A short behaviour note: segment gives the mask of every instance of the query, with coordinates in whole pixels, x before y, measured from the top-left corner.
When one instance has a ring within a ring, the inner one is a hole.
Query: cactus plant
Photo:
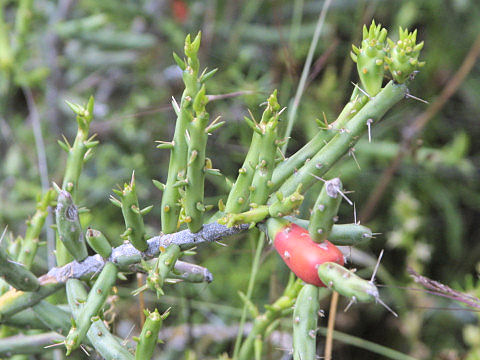
[[[161,224],[147,222],[143,217],[153,206],[140,209],[135,175],[109,200],[122,210],[124,232],[105,229],[112,242],[101,232],[89,227],[84,234],[81,221],[96,223],[94,216],[80,218],[77,206],[81,201],[78,183],[85,163],[98,143],[89,133],[94,111],[93,97],[83,106],[66,102],[76,115],[77,132],[73,146],[66,141],[59,144],[68,154],[61,188],[55,185],[58,195],[56,203],[57,265],[38,278],[42,264],[34,268],[42,228],[50,207],[54,204],[54,190],[46,190],[20,244],[10,240],[6,251],[0,247],[0,273],[5,279],[0,297],[0,331],[10,335],[16,354],[22,354],[20,345],[35,339],[31,333],[21,342],[10,326],[25,326],[29,323],[38,330],[59,332],[61,337],[46,333],[35,344],[51,339],[63,341],[67,355],[73,355],[76,349],[85,345],[107,359],[152,359],[162,324],[169,312],[145,311],[146,320],[138,337],[136,350],[129,350],[107,325],[108,311],[104,311],[111,290],[116,290],[117,279],[127,280],[130,273],[146,273],[145,285],[140,282],[137,289],[121,292],[141,296],[152,291],[159,299],[168,289],[167,284],[183,281],[187,283],[210,283],[214,278],[207,268],[183,261],[184,257],[194,255],[193,249],[249,230],[258,239],[249,288],[240,298],[252,320],[252,329],[244,340],[242,331],[245,315],[241,320],[240,333],[234,352],[234,360],[261,359],[266,348],[264,344],[281,319],[293,314],[293,359],[314,359],[316,355],[316,336],[320,293],[330,288],[354,301],[383,303],[373,280],[364,280],[343,266],[346,258],[336,245],[355,246],[373,238],[372,230],[358,223],[336,224],[343,191],[342,182],[332,168],[383,115],[408,94],[408,81],[422,64],[418,59],[423,43],[416,44],[416,33],[400,29],[400,40],[395,43],[387,39],[387,30],[372,22],[370,28],[364,27],[361,48],[353,47],[353,54],[361,84],[353,88],[352,95],[335,121],[322,123],[320,129],[304,147],[286,159],[278,147],[282,142],[281,109],[276,89],[268,97],[259,122],[253,114],[245,120],[253,132],[242,166],[233,182],[212,168],[212,162],[207,156],[207,136],[225,123],[217,120],[210,122],[206,107],[212,97],[207,92],[206,83],[217,71],[200,71],[201,32],[193,39],[188,35],[184,42],[184,58],[173,54],[184,88],[180,103],[172,101],[176,122],[172,142],[158,141],[158,148],[171,150],[165,185],[154,179],[154,184],[163,191],[160,210]],[[273,246],[291,272],[289,281],[281,295],[261,312],[252,299],[252,292],[265,243],[265,233],[273,242]],[[206,189],[206,173],[215,173],[230,186],[227,194],[218,194],[219,211],[208,220],[206,214],[212,207],[213,200]],[[299,219],[307,195],[316,200],[308,221]],[[80,29],[99,26],[105,19],[95,17],[73,25]],[[2,10],[0,5],[0,46],[8,50]],[[5,69],[12,66],[8,51],[0,55],[0,68]],[[62,289],[66,290],[69,309],[62,307],[62,294],[51,295]],[[321,191],[311,190],[318,178],[327,175]],[[27,14],[22,12],[17,33],[23,33]],[[382,86],[387,66],[394,79]],[[87,295],[84,285],[99,275]],[[25,348],[25,354],[38,353],[34,345]],[[0,344],[0,354],[6,354],[5,345]],[[119,238],[125,242],[118,246],[112,246]],[[108,44],[131,43],[126,39]],[[148,237],[157,228],[159,236]],[[95,254],[89,256],[86,242]]]

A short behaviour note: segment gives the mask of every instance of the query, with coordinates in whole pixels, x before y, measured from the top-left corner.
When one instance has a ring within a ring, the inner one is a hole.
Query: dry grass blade
[[[433,292],[430,293],[451,299],[455,301],[461,302],[469,306],[480,309],[480,299],[477,298],[471,295],[454,290],[446,285],[434,280],[428,278],[419,274],[409,267],[407,270],[410,275],[414,280],[415,282],[420,284]]]

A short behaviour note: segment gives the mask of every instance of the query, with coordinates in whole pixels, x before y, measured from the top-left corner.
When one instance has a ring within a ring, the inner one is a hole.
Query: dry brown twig
[[[426,277],[419,274],[409,267],[407,270],[410,275],[414,280],[417,283],[430,290],[428,293],[439,296],[444,297],[456,301],[461,302],[471,307],[475,308],[480,309],[480,299],[468,294],[457,291],[439,282]]]

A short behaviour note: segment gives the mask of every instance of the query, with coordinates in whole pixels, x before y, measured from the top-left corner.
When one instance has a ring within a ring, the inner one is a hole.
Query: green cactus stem
[[[47,333],[28,335],[17,335],[1,339],[0,340],[0,356],[11,359],[16,355],[32,355],[46,352],[45,347],[54,343],[63,341],[64,337],[54,332],[49,332]]]
[[[328,237],[328,240],[335,245],[344,246],[353,246],[362,244],[368,241],[373,238],[373,234],[371,229],[365,226],[358,224],[352,223],[350,224],[334,224],[330,233]],[[286,219],[304,228],[308,228],[309,224],[309,220],[298,219],[293,217],[286,217]]]
[[[309,161],[295,173],[286,180],[279,189],[284,195],[292,194],[300,183],[304,186],[302,188],[304,192],[317,181],[313,175],[320,177],[326,173],[339,159],[351,149],[358,140],[360,136],[368,130],[367,123],[373,123],[381,118],[388,110],[405,97],[408,90],[404,84],[397,84],[391,81],[371,100],[345,125],[344,130],[338,133]],[[271,197],[270,202],[279,201]]]
[[[204,222],[203,217],[205,211],[204,198],[205,162],[205,153],[208,135],[206,129],[209,120],[209,116],[205,109],[208,99],[206,95],[205,85],[203,85],[195,97],[193,104],[194,116],[188,125],[188,157],[186,179],[187,183],[185,187],[184,203],[185,211],[185,220],[191,232],[198,232],[202,227]]]
[[[338,264],[330,262],[327,262],[320,265],[318,269],[319,276],[323,283],[339,293],[339,294],[359,302],[371,302],[379,299],[379,295],[377,287],[370,281],[363,279],[344,267]]]
[[[319,294],[319,288],[313,285],[307,284],[300,290],[297,298],[293,314],[293,356],[294,360],[316,360],[316,340],[317,326],[319,307],[319,302],[318,298]]]
[[[21,329],[27,329],[48,330],[52,329],[42,322],[36,314],[31,308],[29,310],[28,308],[2,321],[2,324],[11,327],[15,327]]]
[[[163,192],[161,214],[162,232],[166,234],[172,233],[177,231],[179,224],[179,219],[181,207],[181,199],[180,188],[174,185],[179,181],[185,180],[188,158],[188,149],[186,135],[189,123],[193,120],[193,102],[201,86],[201,82],[198,78],[199,68],[198,52],[200,45],[201,37],[201,33],[199,33],[192,42],[189,34],[186,36],[184,49],[187,60],[182,60],[174,53],[175,60],[183,72],[183,79],[185,86],[180,105],[177,104],[174,99],[173,105],[177,114],[177,118],[175,130],[173,138],[167,180]]]
[[[37,318],[50,330],[55,331],[60,334],[65,336],[69,333],[71,322],[70,324],[71,315],[70,313],[46,301],[41,301],[32,307],[33,310]]]
[[[61,190],[57,199],[57,206],[55,212],[58,237],[70,254],[78,261],[84,260],[88,255],[88,253],[84,237],[79,218],[78,210],[76,206],[73,202],[71,194],[67,191]]]
[[[64,286],[62,285],[64,284],[53,283],[42,285],[36,292],[25,292],[12,289],[0,296],[0,324],[5,319],[10,317],[23,310],[33,306],[48,296],[54,293]]]
[[[259,317],[259,312],[258,308],[251,300],[247,295],[240,291],[239,290],[238,294],[240,298],[243,302],[245,307],[249,314],[251,318],[256,318],[258,315]]]
[[[272,185],[271,180],[275,164],[275,160],[277,152],[278,140],[277,127],[280,113],[279,111],[280,107],[277,100],[277,91],[275,90],[270,96],[267,101],[267,108],[270,108],[272,112],[271,116],[265,119],[265,121],[258,124],[258,127],[261,131],[258,147],[259,158],[252,181],[251,187],[250,200],[251,206],[260,205],[265,204],[272,191]]]
[[[261,337],[259,336],[258,335],[254,342],[254,356],[255,360],[261,360],[262,356],[263,345],[263,341]]]
[[[300,279],[295,280],[293,276],[292,276],[281,297],[280,297],[271,305],[265,305],[266,312],[256,317],[254,321],[253,326],[247,338],[243,343],[238,354],[238,360],[251,360],[254,355],[254,347],[256,339],[259,337],[263,339],[266,335],[266,333],[270,326],[277,320],[289,314],[291,314],[292,308],[299,293],[303,285]]]
[[[168,314],[164,315],[160,315],[156,308],[155,311],[151,312],[145,311],[146,319],[140,335],[138,339],[138,343],[135,355],[135,359],[138,360],[151,359],[153,355],[155,349],[158,342],[158,335],[162,325],[163,319],[165,319]]]
[[[168,276],[169,277],[191,283],[200,283],[204,282],[211,283],[213,280],[213,276],[211,272],[207,268],[194,264],[178,260],[175,263],[174,268]]]
[[[149,212],[152,207],[148,207],[144,209],[140,210],[136,190],[135,177],[133,172],[132,175],[131,180],[129,184],[124,184],[123,190],[113,190],[120,198],[120,202],[115,198],[111,197],[112,203],[120,205],[125,222],[126,230],[122,236],[130,242],[134,247],[140,251],[145,251],[148,246],[146,240],[146,235],[143,218],[143,215]]]
[[[324,185],[315,203],[311,214],[309,226],[308,227],[309,233],[313,241],[320,243],[328,239],[337,215],[341,200],[342,183],[339,178],[333,178],[335,179],[325,181]]]
[[[149,263],[143,262],[144,267],[148,272],[146,280],[146,284],[133,292],[135,295],[148,288],[156,292],[157,297],[160,297],[164,295],[162,288],[164,284],[166,278],[173,268],[178,258],[181,254],[181,250],[179,246],[175,244],[171,244],[166,248],[160,248],[161,252],[152,268]]]
[[[53,189],[49,189],[43,196],[36,206],[36,211],[32,218],[27,223],[27,229],[24,237],[21,242],[21,247],[18,254],[18,257],[14,257],[17,261],[25,265],[26,269],[30,269],[38,249],[39,241],[39,237],[47,216],[48,214],[48,207],[54,204],[56,193]],[[10,255],[14,256],[11,251]]]
[[[108,258],[112,251],[112,246],[101,231],[90,228],[88,228],[86,232],[86,240],[89,245],[93,250],[104,258]]]
[[[362,85],[370,97],[376,96],[382,87],[385,69],[384,62],[385,56],[387,55],[386,44],[387,30],[381,26],[381,24],[376,25],[374,20],[373,20],[368,30],[365,24],[363,30],[363,38],[360,49],[353,45],[353,50],[351,54],[353,61],[357,63],[357,69]]]
[[[260,145],[262,142],[262,137],[266,136],[265,131],[267,127],[271,127],[278,120],[272,120],[278,117],[278,112],[280,108],[276,99],[276,92],[269,97],[267,102],[267,106],[263,113],[259,124],[253,119],[244,118],[245,120],[254,131],[249,149],[242,166],[239,170],[239,174],[228,196],[224,211],[227,213],[239,213],[247,209],[249,204],[249,193],[256,170],[259,163],[260,151]],[[262,156],[269,156],[272,154],[262,154]],[[256,193],[261,194],[260,188]],[[263,185],[269,185],[268,182]]]
[[[91,323],[87,333],[87,338],[104,359],[109,360],[133,360],[134,358],[132,354],[126,349],[116,337],[112,335],[101,318],[95,317]],[[79,321],[87,302],[87,294],[81,281],[74,279],[67,282],[66,289],[68,301],[75,321]]]
[[[283,197],[282,193],[277,193],[278,197],[277,198],[278,201],[270,205],[263,205],[255,207],[248,211],[238,214],[234,213],[230,213],[218,220],[219,223],[224,224],[230,227],[235,225],[246,224],[250,224],[251,227],[269,217],[282,217],[294,213],[300,206],[304,198],[300,193],[301,186],[299,186],[294,193],[287,197]]]
[[[20,262],[19,259],[23,242],[23,237],[19,236],[15,238],[11,235],[6,239],[7,243],[6,247],[7,251],[7,254],[13,259],[15,259]],[[31,221],[27,221],[27,231],[28,233],[29,224],[33,224],[32,223]],[[36,215],[36,213],[35,212],[34,219]],[[26,266],[23,262],[20,263],[22,263]]]
[[[74,199],[76,199],[76,193],[78,189],[78,181],[85,161],[88,160],[91,149],[95,147],[98,143],[98,141],[94,141],[94,137],[88,138],[89,130],[93,117],[94,98],[90,97],[86,106],[85,107],[68,102],[67,103],[77,116],[76,117],[78,128],[76,137],[72,146],[67,142],[59,144],[68,154],[64,178],[62,185],[62,189],[71,193]]]
[[[399,31],[399,40],[394,43],[391,39],[387,39],[389,47],[388,56],[385,57],[385,61],[394,80],[398,83],[403,83],[408,80],[413,73],[421,67],[425,65],[425,63],[418,60],[419,55],[424,45],[423,41],[416,45],[417,29],[410,33],[407,29],[403,30],[400,26]]]
[[[90,157],[94,147],[98,145],[98,141],[94,140],[95,136],[88,137],[89,130],[93,117],[94,100],[91,96],[85,106],[67,102],[67,104],[73,111],[76,115],[76,119],[78,126],[77,133],[73,145],[70,145],[65,138],[65,142],[59,142],[59,145],[68,153],[66,164],[65,173],[62,185],[62,190],[67,191],[72,195],[73,202],[76,203],[79,178],[84,164]],[[71,261],[72,257],[60,239],[57,232],[56,247],[55,253],[58,266],[61,266]]]
[[[322,282],[340,294],[350,299],[350,302],[347,306],[346,310],[353,304],[357,302],[372,302],[379,303],[396,317],[398,316],[389,306],[380,299],[378,289],[374,283],[374,278],[378,268],[383,252],[382,250],[371,279],[368,281],[360,277],[353,272],[336,263],[328,262],[321,264],[318,268],[318,275]]]
[[[67,350],[67,356],[81,344],[91,325],[92,317],[96,316],[102,308],[111,289],[116,281],[118,271],[116,265],[110,262],[107,262],[104,267],[94,285],[90,291],[83,308],[78,312],[74,326],[70,330],[66,338],[65,343]]]
[[[354,246],[366,243],[373,238],[372,230],[365,226],[358,224],[353,223],[351,224],[336,224],[333,226],[329,236],[329,241],[335,245],[344,246]]]
[[[174,186],[177,181],[184,178],[187,160],[187,146],[185,138],[185,133],[188,123],[187,108],[188,102],[191,102],[191,98],[186,98],[186,96],[182,96],[182,100],[180,114],[177,119],[174,137],[172,142],[174,145],[171,151],[170,162],[167,180],[163,190],[161,216],[162,228],[162,232],[167,233],[172,233],[177,231],[180,212],[181,207],[180,202],[180,193],[179,188]]]
[[[248,208],[248,201],[249,189],[258,161],[258,144],[260,136],[258,133],[254,132],[249,149],[242,166],[238,171],[239,173],[235,182],[230,190],[224,209],[224,211],[228,213],[238,213]]]
[[[122,345],[122,340],[113,335],[106,326],[101,318],[95,317],[92,321],[89,331],[87,332],[87,336],[95,350],[106,360],[133,360],[134,358],[130,351],[126,347]]]
[[[369,98],[361,94],[357,87],[355,87],[350,100],[346,105],[334,122],[320,129],[319,131],[310,141],[294,154],[276,166],[273,172],[272,179],[272,190],[278,190],[285,180],[292,175],[308,161],[329,141],[340,131],[341,131],[347,122],[368,102]]]
[[[18,263],[9,258],[6,252],[3,248],[0,248],[0,276],[2,276],[5,281],[18,290],[27,291],[34,291],[38,289],[40,285],[38,280],[35,275],[26,268]]]
[[[207,268],[194,264],[178,260],[175,263],[174,267],[168,275],[168,279],[175,279],[186,282],[191,283],[202,283],[206,282],[209,283],[213,281],[213,275]],[[144,272],[149,270],[146,269],[152,269],[156,266],[157,259],[153,259],[148,261],[147,260],[148,265],[143,264],[135,267],[134,271]]]

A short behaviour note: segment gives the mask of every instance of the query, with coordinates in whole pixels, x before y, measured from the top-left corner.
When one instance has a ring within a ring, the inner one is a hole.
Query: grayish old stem
[[[50,283],[54,282],[63,283],[72,278],[90,278],[101,271],[106,262],[110,261],[116,264],[120,270],[127,271],[133,271],[135,264],[139,263],[142,259],[147,260],[152,258],[159,254],[162,250],[173,244],[179,245],[183,251],[204,243],[217,241],[225,237],[239,233],[248,229],[250,225],[246,224],[230,227],[220,224],[216,223],[206,224],[198,233],[191,233],[188,229],[175,233],[157,236],[148,240],[148,249],[144,252],[140,252],[134,247],[130,243],[126,243],[114,249],[108,259],[104,259],[99,255],[90,256],[81,262],[74,261],[61,267],[52,268],[49,272],[39,278],[41,283]]]

